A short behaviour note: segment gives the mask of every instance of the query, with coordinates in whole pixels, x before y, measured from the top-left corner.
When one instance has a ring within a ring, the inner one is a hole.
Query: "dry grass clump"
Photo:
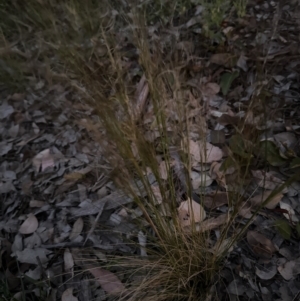
[[[64,81],[72,86],[78,98],[92,106],[100,119],[94,120],[83,120],[79,122],[93,139],[99,143],[103,156],[109,163],[113,171],[111,175],[117,185],[133,199],[143,214],[136,222],[147,239],[147,246],[136,245],[148,254],[147,256],[116,256],[110,260],[110,267],[127,271],[127,291],[118,299],[131,300],[206,300],[212,286],[218,279],[218,275],[228,251],[243,233],[249,223],[239,227],[233,223],[241,213],[240,208],[245,199],[241,192],[248,180],[249,167],[252,162],[251,151],[248,147],[249,155],[238,159],[229,149],[227,163],[236,170],[231,176],[223,179],[223,185],[236,189],[227,194],[229,207],[233,210],[220,216],[211,216],[205,221],[203,205],[206,193],[203,187],[195,194],[189,177],[194,163],[191,154],[194,140],[201,142],[198,168],[205,170],[209,154],[206,149],[207,121],[205,102],[198,94],[201,101],[197,102],[187,86],[188,78],[182,64],[189,59],[188,51],[173,51],[173,40],[162,40],[146,26],[150,16],[143,6],[134,8],[131,4],[116,1],[97,4],[93,1],[68,1],[63,3],[50,1],[30,1],[25,5],[16,0],[16,9],[25,9],[20,19],[8,15],[9,22],[5,31],[15,35],[23,35],[26,40],[21,53],[36,53],[36,57],[30,56],[31,70],[22,67],[25,60],[28,67],[28,60],[10,47],[5,55],[16,62],[15,57],[20,61],[20,72],[27,80],[29,75],[43,76],[49,84]],[[212,24],[220,23],[222,16],[219,9],[224,3],[218,0],[216,6],[210,4],[209,9],[214,12]],[[36,50],[28,35],[28,28],[39,44]],[[244,1],[235,1],[243,14]],[[183,212],[179,210],[183,202],[187,204]],[[217,236],[210,230],[219,227]],[[114,9],[116,4],[120,4],[118,11]],[[255,140],[256,132],[250,137]],[[175,7],[172,13],[180,11]]]

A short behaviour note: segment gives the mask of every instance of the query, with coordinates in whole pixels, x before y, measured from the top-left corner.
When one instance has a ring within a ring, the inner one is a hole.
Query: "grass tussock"
[[[190,117],[191,109],[189,102],[192,96],[187,87],[188,78],[182,64],[190,59],[187,52],[173,51],[174,40],[159,40],[155,34],[150,35],[148,26],[162,16],[183,17],[192,4],[188,1],[176,1],[176,5],[169,1],[170,6],[165,6],[159,1],[136,6],[125,1],[117,1],[98,3],[94,1],[48,1],[15,2],[15,6],[2,4],[1,10],[10,10],[2,25],[2,38],[4,45],[1,55],[7,57],[1,75],[11,83],[12,76],[17,82],[29,80],[33,77],[46,79],[49,85],[63,80],[71,86],[78,98],[92,106],[99,118],[94,120],[80,120],[78,124],[84,127],[92,138],[99,143],[103,155],[112,168],[111,176],[120,188],[134,199],[143,214],[136,222],[147,239],[147,246],[143,247],[148,256],[116,256],[110,260],[110,269],[118,268],[126,271],[127,290],[119,300],[206,300],[211,288],[218,280],[218,275],[228,251],[241,236],[249,223],[240,227],[233,224],[240,212],[240,206],[246,202],[243,193],[249,181],[249,169],[253,161],[252,153],[257,152],[256,145],[249,142],[257,139],[258,133],[249,131],[245,120],[237,128],[236,143],[244,155],[238,156],[229,147],[224,169],[234,166],[235,172],[224,179],[227,192],[229,207],[233,209],[224,216],[216,238],[209,225],[205,228],[194,219],[192,203],[188,203],[190,215],[190,225],[185,228],[178,214],[180,203],[194,198],[191,184],[189,180],[192,167],[189,138],[206,142],[207,126],[204,101],[192,109],[200,112]],[[230,3],[222,0],[202,2],[211,18],[207,30],[221,23]],[[245,1],[233,1],[238,14],[243,15],[245,11]],[[11,46],[16,36],[22,36],[26,42],[19,45],[18,52]],[[204,188],[198,195],[203,206]],[[162,177],[161,162],[165,163],[164,177]],[[8,65],[11,59],[18,68]],[[204,159],[199,168],[205,168],[206,163]],[[259,105],[253,101],[248,108]],[[155,13],[148,11],[149,6]],[[38,41],[39,47],[33,48]],[[246,147],[249,153],[244,153]]]

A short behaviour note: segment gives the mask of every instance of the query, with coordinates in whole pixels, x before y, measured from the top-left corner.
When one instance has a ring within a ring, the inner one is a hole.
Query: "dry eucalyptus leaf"
[[[40,208],[44,206],[45,204],[46,206],[46,202],[42,201],[35,200],[31,200],[29,203],[29,206],[33,208],[35,207]]]
[[[289,261],[287,262],[279,266],[278,265],[278,270],[281,275],[284,279],[288,281],[292,279],[295,275],[293,270],[296,263],[295,261]]]
[[[69,288],[65,290],[62,295],[61,301],[78,301],[78,298],[74,296],[73,295],[73,288]]]
[[[66,272],[68,272],[72,270],[74,266],[74,262],[73,257],[69,250],[70,249],[66,249],[64,252],[64,268]]]
[[[222,187],[226,187],[226,175],[230,175],[234,173],[235,172],[235,168],[234,167],[230,167],[225,170],[221,170],[222,164],[223,163],[217,162],[212,162],[209,173],[210,173],[211,178],[216,180],[220,186],[221,185]]]
[[[166,180],[168,179],[168,175],[166,162],[164,161],[162,161],[159,166],[159,174],[161,179]]]
[[[31,234],[36,231],[36,230],[38,227],[38,221],[34,214],[29,214],[27,218],[20,227],[19,232],[22,234]]]
[[[17,257],[17,259],[19,262],[32,264],[38,265],[38,261],[37,258],[38,256],[42,264],[48,262],[47,254],[48,256],[51,252],[45,249],[41,248],[29,249],[27,248],[22,251],[17,251],[15,252]]]
[[[228,286],[226,290],[227,290],[228,293],[233,295],[240,296],[244,294],[246,292],[247,288],[239,279],[234,279]]]
[[[205,207],[209,208],[210,209],[214,209],[222,206],[226,204],[228,204],[228,193],[219,191],[212,195],[208,195],[204,197],[204,201],[203,202]]]
[[[253,170],[251,171],[259,187],[261,187],[267,189],[273,190],[280,186],[283,182],[282,180],[277,177],[271,172],[266,172],[259,170]]]
[[[88,269],[90,273],[94,276],[104,290],[109,294],[113,294],[113,295],[121,293],[125,288],[123,284],[118,278],[116,275],[107,270],[102,269],[98,267],[94,268],[92,268]]]
[[[146,105],[149,92],[149,87],[148,83],[144,80],[144,84],[142,88],[138,87],[140,91],[137,91],[137,97],[136,101],[135,110],[136,117],[139,117],[144,110]],[[145,78],[144,74],[140,82],[142,85],[143,83],[143,79]]]
[[[27,236],[24,240],[24,244],[25,248],[29,248],[30,249],[40,247],[42,243],[42,241],[39,235],[35,232],[33,234],[28,237]]]
[[[227,222],[229,217],[228,214],[222,214],[215,218],[211,218],[202,222],[201,224],[197,226],[197,231],[202,232],[208,231],[219,227]]]
[[[198,223],[204,220],[206,216],[206,213],[203,207],[199,204],[193,200],[188,200],[181,203],[178,209],[178,215],[181,225],[185,227],[185,226],[189,226],[193,223]]]
[[[35,156],[32,161],[33,161],[33,165],[38,173],[39,170],[43,171],[49,167],[54,167],[55,163],[54,158],[55,157],[51,154],[50,149],[45,149]]]
[[[139,231],[138,234],[138,239],[140,246],[140,255],[143,257],[147,256],[146,248],[147,238],[146,234],[145,234],[141,231]]]
[[[276,250],[275,247],[271,241],[263,235],[255,231],[248,231],[247,236],[247,240],[250,246],[254,253],[256,253],[259,257],[264,258],[271,258],[273,254]]]
[[[14,243],[12,244],[11,249],[13,253],[17,251],[21,251],[23,248],[23,244],[22,235],[18,234],[16,234],[14,239]]]
[[[27,272],[24,274],[31,278],[35,280],[39,280],[41,277],[42,272],[42,268],[39,266],[38,265],[35,269],[31,269]]]
[[[12,149],[13,145],[12,143],[7,143],[6,141],[2,141],[1,143],[0,141],[0,157],[5,155]]]
[[[234,60],[236,60],[236,58],[230,53],[216,53],[218,54],[213,54],[210,59],[210,62],[214,64],[221,65],[227,67],[233,67],[234,65]]]
[[[252,211],[251,213],[252,208],[251,204],[248,202],[244,202],[240,207],[238,212],[240,216],[244,217],[245,218],[250,219],[252,216]]]
[[[160,190],[160,189],[158,185],[151,185],[151,189],[154,197],[157,204],[161,204],[163,200]]]
[[[244,71],[247,72],[248,70],[247,61],[247,57],[246,57],[242,54],[241,54],[238,60],[236,65]]]
[[[229,254],[234,249],[235,241],[234,237],[231,238],[223,239],[222,238],[217,241],[212,250],[214,254],[218,256],[226,252],[226,254]]]
[[[192,156],[193,156],[194,160],[198,162],[209,163],[222,159],[223,155],[223,153],[221,149],[207,142],[198,141],[196,142],[190,139],[189,144],[189,151]]]
[[[297,144],[297,139],[294,133],[288,132],[284,132],[273,135],[276,141],[277,141],[288,148],[290,148]]]
[[[276,274],[277,273],[277,269],[275,264],[273,264],[269,267],[259,267],[261,268],[256,267],[256,272],[255,272],[257,276],[261,279],[265,280],[269,280],[273,278]]]
[[[220,86],[216,83],[206,83],[206,84],[201,86],[201,91],[204,97],[211,97],[219,93],[220,89]]]
[[[283,202],[280,202],[280,208],[288,211],[288,213],[283,213],[284,217],[288,219],[289,221],[290,219],[294,222],[298,222],[299,220],[295,214],[295,212],[293,208],[288,204]]]
[[[194,190],[198,189],[200,186],[203,187],[207,187],[211,185],[213,181],[208,174],[204,173],[200,173],[193,171],[190,173],[192,182],[192,186]]]
[[[72,230],[70,234],[69,239],[72,240],[76,239],[81,233],[83,229],[84,223],[82,218],[80,216],[75,222],[73,226]]]
[[[263,193],[253,197],[253,198],[250,199],[251,204],[254,206],[258,206],[265,202],[268,197],[274,192],[272,191],[264,191]],[[270,209],[274,209],[280,201],[282,199],[283,195],[282,193],[278,193],[269,200],[264,206],[266,208]]]
[[[8,117],[14,112],[14,108],[10,105],[7,104],[7,102],[4,102],[0,107],[0,120],[4,119]]]

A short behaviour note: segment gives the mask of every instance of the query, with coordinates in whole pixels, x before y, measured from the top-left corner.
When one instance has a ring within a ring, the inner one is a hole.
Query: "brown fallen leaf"
[[[24,234],[33,234],[31,233],[35,232],[38,227],[38,221],[34,214],[29,214],[27,218],[20,227],[19,232],[19,233]]]
[[[271,194],[274,191],[264,191],[263,193],[253,197],[253,198],[250,199],[251,204],[254,206],[258,206],[260,205],[267,200],[267,199]],[[265,208],[270,209],[274,209],[280,201],[282,199],[283,195],[282,193],[278,193],[267,202],[264,206]]]
[[[206,215],[206,213],[203,207],[199,204],[193,200],[191,202],[188,198],[188,200],[181,203],[178,209],[178,214],[179,220],[182,226],[184,227],[189,226],[193,223],[198,223],[205,219]]]
[[[255,231],[248,231],[247,236],[247,240],[251,248],[255,254],[262,258],[266,259],[270,259],[275,251],[276,251],[276,249],[272,242],[267,238],[263,235]]]
[[[124,291],[126,289],[125,288],[123,284],[115,274],[107,270],[105,270],[99,267],[95,267],[97,268],[90,268],[88,269],[90,273],[94,276],[101,286],[108,294],[112,294],[113,295],[118,294]]]

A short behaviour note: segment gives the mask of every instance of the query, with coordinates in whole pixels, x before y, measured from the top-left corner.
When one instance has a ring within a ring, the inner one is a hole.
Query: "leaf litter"
[[[96,117],[88,106],[80,110],[66,98],[71,93],[68,89],[53,87],[48,91],[44,81],[34,82],[35,89],[21,95],[16,94],[2,98],[0,105],[0,126],[9,130],[1,130],[0,155],[0,193],[3,198],[0,221],[1,243],[9,236],[12,245],[6,255],[2,254],[1,264],[5,264],[4,257],[8,255],[8,262],[17,260],[28,276],[37,280],[46,280],[44,273],[54,283],[56,266],[75,277],[74,270],[80,267],[89,271],[105,293],[116,294],[125,290],[125,286],[116,273],[100,268],[81,265],[71,250],[85,245],[102,250],[106,255],[114,251],[135,253],[134,248],[126,245],[123,238],[116,234],[121,228],[128,237],[134,233],[139,240],[139,254],[146,258],[147,234],[130,222],[138,216],[144,215],[136,210],[131,214],[134,200],[121,190],[99,181],[99,166],[106,166],[100,172],[108,176],[107,163],[97,143],[88,134],[85,127],[80,126],[72,118],[91,120]],[[191,132],[181,144],[189,146],[186,155],[190,155],[191,165],[188,170],[195,199],[181,201],[178,205],[178,216],[182,225],[189,228],[194,221],[199,232],[212,231],[217,236],[220,227],[227,224],[233,206],[230,195],[230,177],[235,181],[241,181],[235,175],[242,175],[244,160],[252,156],[257,162],[251,166],[249,185],[243,188],[247,200],[242,203],[236,225],[244,222],[289,176],[290,170],[284,167],[292,161],[299,158],[299,111],[295,106],[293,95],[298,91],[295,79],[299,74],[290,65],[278,70],[278,75],[273,77],[274,85],[269,87],[272,92],[265,97],[271,99],[268,105],[281,108],[280,98],[286,99],[285,114],[294,118],[288,120],[276,115],[276,120],[265,120],[265,115],[257,114],[259,103],[254,109],[253,118],[247,118],[247,124],[260,131],[260,149],[252,153],[255,137],[242,138],[236,134],[241,128],[248,101],[264,90],[266,83],[257,81],[252,67],[257,61],[271,62],[280,61],[283,47],[279,37],[288,27],[282,23],[277,42],[266,32],[254,32],[245,17],[245,28],[238,25],[227,30],[232,34],[226,36],[230,44],[239,37],[244,43],[252,46],[258,44],[264,47],[238,55],[225,51],[204,57],[212,75],[201,82],[197,74],[205,62],[193,67],[190,80],[191,107],[199,106],[198,110],[189,112]],[[222,291],[243,299],[261,300],[251,279],[257,276],[262,295],[281,296],[289,296],[295,284],[278,283],[272,280],[277,277],[292,282],[300,272],[297,254],[291,251],[289,255],[278,250],[291,249],[298,245],[294,238],[299,236],[299,182],[294,182],[284,191],[277,194],[259,210],[257,219],[252,222],[246,236],[251,252],[241,243],[230,252],[224,271],[229,271],[235,275],[229,277],[221,276],[226,286]],[[153,109],[150,104],[149,85],[143,74],[138,83],[133,106],[136,120],[145,118],[144,125],[153,119]],[[184,169],[174,163],[168,166],[163,158],[159,163],[159,176],[164,182],[171,178],[173,169],[180,180],[187,181],[182,175]],[[73,287],[64,284],[58,295],[65,301],[79,300]],[[192,41],[177,42],[176,51],[182,51],[186,54],[200,54]],[[262,18],[272,18],[256,11],[265,10],[263,4],[258,4],[248,13],[259,24]],[[157,200],[158,205],[165,205],[159,186],[155,180],[151,184],[151,189]],[[277,230],[278,224],[271,222],[275,218],[286,218],[288,236]],[[109,235],[95,228],[98,223],[102,225],[114,225]],[[197,122],[204,124],[206,140],[199,136],[196,130]],[[194,18],[186,23],[186,28],[195,31],[199,20]],[[148,131],[155,140],[160,138],[159,132],[154,127]],[[178,120],[178,115],[173,112],[169,117],[169,122]],[[241,252],[239,265],[234,258],[235,252]],[[213,131],[222,132],[222,138],[215,139]],[[232,151],[234,161],[227,160]],[[147,198],[147,193],[141,192],[141,198]],[[273,281],[271,286],[266,286],[266,281]],[[277,270],[273,259],[278,259]],[[198,8],[195,17],[203,10]],[[266,2],[271,10],[272,2]],[[205,118],[198,118],[204,112]],[[63,246],[64,252],[57,252]],[[246,84],[241,81],[244,76]]]

